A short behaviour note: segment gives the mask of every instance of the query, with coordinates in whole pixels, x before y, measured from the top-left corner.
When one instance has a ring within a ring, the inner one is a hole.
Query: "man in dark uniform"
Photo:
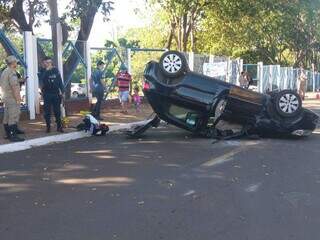
[[[61,117],[61,111],[60,106],[62,98],[62,94],[64,93],[64,87],[61,76],[58,69],[53,66],[53,62],[51,58],[46,58],[44,62],[46,69],[42,76],[42,92],[44,103],[44,116],[46,123],[46,131],[48,134],[51,130],[51,108],[52,106],[55,117],[57,126],[57,132],[63,132]]]
[[[97,101],[93,110],[93,114],[96,119],[99,120],[103,120],[100,115],[101,109],[101,104],[103,100],[105,89],[105,82],[103,81],[104,69],[105,63],[101,60],[97,62],[97,69],[92,73],[91,80],[91,84],[92,88],[93,96],[97,98]]]

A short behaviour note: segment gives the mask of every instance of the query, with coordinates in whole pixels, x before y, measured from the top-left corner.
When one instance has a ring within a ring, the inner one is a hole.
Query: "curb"
[[[56,135],[44,137],[37,138],[24,141],[25,142],[12,143],[0,145],[0,154],[21,151],[29,149],[36,147],[44,146],[50,144],[66,142],[68,141],[75,140],[88,137],[91,137],[91,134],[86,132],[80,131],[82,132],[74,132]],[[143,121],[135,122],[124,124],[110,125],[108,134],[109,133],[121,130],[129,129],[131,127],[135,125],[146,124],[147,120]]]

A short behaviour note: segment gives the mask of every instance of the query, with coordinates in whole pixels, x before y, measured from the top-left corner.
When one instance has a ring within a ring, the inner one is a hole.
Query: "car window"
[[[169,114],[178,119],[182,121],[191,126],[195,126],[199,117],[199,114],[190,109],[189,109],[175,105],[170,105],[169,110]]]
[[[175,117],[181,120],[185,121],[187,115],[190,110],[185,108],[174,105],[171,105],[169,109],[169,113]]]

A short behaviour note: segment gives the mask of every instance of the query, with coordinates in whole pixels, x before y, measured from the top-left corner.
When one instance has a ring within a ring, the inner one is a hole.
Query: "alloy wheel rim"
[[[176,54],[170,54],[166,56],[163,61],[163,68],[169,73],[176,73],[181,69],[182,65],[182,61],[180,57]]]
[[[288,94],[290,93],[282,95],[279,101],[279,106],[282,112],[290,114],[296,112],[298,110],[299,104],[298,98],[293,94]]]

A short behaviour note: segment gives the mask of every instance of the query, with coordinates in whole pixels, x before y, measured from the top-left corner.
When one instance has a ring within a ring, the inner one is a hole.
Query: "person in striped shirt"
[[[121,67],[121,68],[117,75],[116,76],[117,81],[117,85],[119,89],[119,99],[121,104],[122,110],[121,112],[125,114],[129,113],[128,112],[129,97],[130,89],[132,78],[125,67]]]

